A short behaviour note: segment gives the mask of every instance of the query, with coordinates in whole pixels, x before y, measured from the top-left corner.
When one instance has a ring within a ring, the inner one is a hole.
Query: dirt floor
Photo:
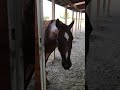
[[[52,53],[47,63],[47,67],[46,70],[48,71],[48,75],[47,75],[49,82],[50,80],[50,85],[47,86],[47,90],[85,90],[84,87],[85,83],[83,82],[85,82],[84,77],[85,79],[85,34],[84,32],[80,32],[80,30],[77,30],[75,35],[75,31],[74,33],[73,48],[72,50],[71,55],[72,68],[71,66],[70,70],[64,70],[64,69],[61,64],[61,58],[60,54],[56,48],[56,51],[55,60],[53,56],[54,54]],[[29,85],[27,90],[34,90],[34,74],[33,77]]]

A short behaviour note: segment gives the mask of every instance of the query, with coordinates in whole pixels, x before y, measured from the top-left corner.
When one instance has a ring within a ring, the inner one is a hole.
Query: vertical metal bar
[[[55,17],[55,0],[52,0],[52,18],[54,21]],[[54,60],[55,58],[55,49],[54,51]]]
[[[23,61],[24,63],[22,52],[22,46],[21,48],[22,44],[22,1],[20,0],[15,1],[17,0],[8,0],[8,18],[9,28],[9,32],[10,48],[10,52],[11,56],[10,54],[11,74],[11,86],[12,90],[24,90],[24,65]],[[14,37],[13,39],[13,35],[14,33]]]
[[[74,11],[72,11],[72,22],[74,19]],[[73,34],[73,29],[75,28],[72,28],[72,32]]]
[[[65,8],[65,24],[67,24],[67,5]]]
[[[46,79],[45,66],[45,55],[44,50],[45,52],[44,47],[44,34],[43,21],[43,0],[38,0],[36,1],[37,9],[37,17],[38,31],[38,37],[39,49],[40,63],[40,68],[41,82],[41,90],[46,90]]]

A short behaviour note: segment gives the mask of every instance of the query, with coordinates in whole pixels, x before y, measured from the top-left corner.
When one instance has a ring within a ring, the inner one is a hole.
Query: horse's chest
[[[54,51],[57,46],[57,44],[55,40],[51,40],[53,41],[45,41],[45,51],[50,52]]]

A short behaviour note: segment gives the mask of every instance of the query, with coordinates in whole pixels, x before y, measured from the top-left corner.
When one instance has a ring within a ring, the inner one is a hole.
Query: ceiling
[[[85,11],[85,0],[55,0],[55,4],[57,4],[61,6],[66,7],[71,10],[78,12],[81,11],[79,10]],[[53,0],[49,0],[47,1],[51,1]]]

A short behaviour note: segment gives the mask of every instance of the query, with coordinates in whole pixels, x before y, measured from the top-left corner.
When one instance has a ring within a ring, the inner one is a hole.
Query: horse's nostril
[[[65,70],[69,70],[72,65],[67,63],[66,65],[66,63],[62,63],[62,65]]]

